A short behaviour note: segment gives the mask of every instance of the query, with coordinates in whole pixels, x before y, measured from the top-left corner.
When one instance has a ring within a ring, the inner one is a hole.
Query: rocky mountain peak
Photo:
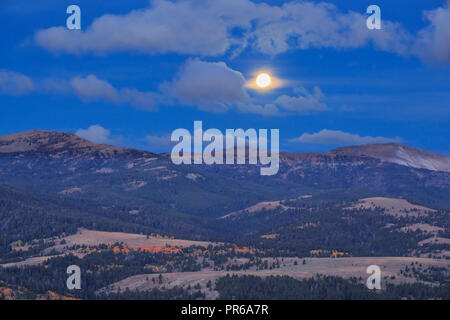
[[[128,153],[145,156],[154,154],[143,151],[101,144],[96,144],[79,137],[72,133],[59,132],[39,130],[30,131],[13,134],[0,137],[0,154],[21,154],[25,155],[34,154],[41,154],[55,157],[66,156],[92,156],[96,155],[105,158],[117,155],[124,155]]]
[[[372,144],[357,146],[343,147],[335,149],[330,152],[332,154],[352,156],[366,156],[378,159],[384,161],[398,164],[414,168],[426,169],[436,171],[443,171],[450,172],[450,157],[443,155],[434,153],[397,143],[389,143],[387,144]]]

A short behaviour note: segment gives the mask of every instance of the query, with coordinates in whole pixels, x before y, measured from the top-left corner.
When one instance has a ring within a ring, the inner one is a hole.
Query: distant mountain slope
[[[135,219],[149,214],[166,215],[190,214],[200,216],[218,216],[270,197],[274,198],[281,197],[283,191],[249,182],[237,188],[233,179],[202,170],[197,166],[178,166],[173,164],[168,156],[133,149],[94,144],[73,134],[37,130],[0,137],[0,182],[19,188],[47,194],[52,194],[78,201],[85,200],[106,206],[117,206],[126,212],[139,212]]]
[[[337,189],[358,189],[372,192],[376,195],[416,198],[430,205],[450,207],[450,172],[432,171],[387,161],[368,155],[358,149],[366,146],[336,150],[330,153],[310,153],[306,154],[280,153],[280,172],[274,176],[260,176],[260,166],[250,165],[174,165],[167,154],[157,154],[133,149],[94,144],[72,134],[37,130],[0,137],[0,183],[32,191],[113,208],[119,208],[130,219],[138,223],[149,224],[154,216],[168,216],[186,219],[203,218],[203,222],[250,207],[260,202],[281,200],[322,190]],[[432,153],[414,149],[416,155],[423,154],[432,159]],[[391,150],[391,145],[381,145],[374,148]],[[390,154],[386,150],[381,154]],[[436,160],[441,156],[435,155]]]
[[[0,153],[7,154],[20,154],[24,155],[31,154],[41,154],[55,157],[72,156],[98,156],[105,158],[122,155],[147,156],[156,156],[149,152],[128,148],[116,147],[108,145],[92,143],[71,133],[66,133],[38,130],[24,132],[8,135],[0,137]]]
[[[8,245],[17,240],[27,241],[61,235],[63,232],[67,234],[75,233],[78,227],[82,227],[91,228],[96,227],[120,230],[141,231],[146,229],[138,225],[135,225],[116,219],[111,215],[107,218],[102,210],[94,207],[90,207],[83,204],[60,199],[50,196],[48,197],[24,190],[21,190],[4,185],[0,185],[0,257],[7,254],[11,254]]]
[[[128,215],[119,207],[101,207],[86,201],[76,201],[68,199],[62,199],[54,195],[45,195],[0,184],[0,258],[9,252],[8,246],[13,242],[19,240],[26,242],[35,239],[41,239],[64,234],[68,235],[73,234],[80,228],[95,230],[123,232],[141,234],[148,234],[155,233],[185,236],[188,240],[199,238],[199,234],[205,237],[211,236],[210,232],[202,227],[202,223],[190,218],[180,216],[164,215],[142,216]]]
[[[349,212],[347,218],[342,220],[343,202],[375,197],[400,198],[439,211],[439,206],[450,208],[450,172],[431,170],[402,165],[355,152],[310,153],[306,154],[280,153],[280,172],[274,176],[261,176],[258,165],[174,165],[169,156],[139,150],[94,144],[72,134],[43,131],[31,131],[0,138],[0,254],[9,259],[17,257],[10,250],[10,243],[19,240],[27,241],[74,232],[81,227],[95,230],[150,234],[154,233],[192,240],[236,241],[247,235],[257,237],[249,239],[257,244],[262,241],[258,234],[280,234],[273,240],[275,245],[284,244],[287,249],[300,255],[307,254],[319,244],[331,250],[339,243],[351,253],[402,255],[430,236],[416,233],[407,234],[408,242],[404,242],[405,232],[392,233],[384,227],[398,218],[383,214],[367,215]],[[447,231],[445,223],[446,214],[434,214],[398,224],[398,230],[417,225],[432,225]],[[216,219],[229,213],[241,212],[247,208],[248,213],[234,216],[230,219]],[[306,233],[304,224],[319,226],[313,228]],[[257,213],[252,211],[261,208],[267,209]],[[448,237],[441,231],[439,237]],[[356,225],[352,219],[359,219]],[[299,195],[312,195],[306,198]]]
[[[437,171],[443,171],[450,172],[450,157],[448,156],[437,154],[411,147],[395,143],[390,143],[388,144],[373,144],[358,146],[342,147],[331,151],[330,154],[353,156],[367,156],[382,160],[383,161],[390,162],[414,168],[420,168]]]

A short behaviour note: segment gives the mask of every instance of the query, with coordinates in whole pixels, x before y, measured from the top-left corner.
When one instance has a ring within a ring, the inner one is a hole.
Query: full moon
[[[271,83],[271,77],[266,73],[260,73],[256,78],[256,82],[257,86],[261,88],[265,88],[269,86]]]

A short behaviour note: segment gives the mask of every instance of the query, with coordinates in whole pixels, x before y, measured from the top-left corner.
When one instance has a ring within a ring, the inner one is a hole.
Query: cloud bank
[[[113,52],[129,51],[150,54],[178,53],[187,55],[210,56],[219,56],[230,52],[234,55],[248,48],[261,53],[273,55],[292,50],[304,50],[312,48],[360,48],[372,43],[376,49],[407,56],[412,53],[427,61],[443,63],[449,61],[449,9],[448,2],[444,7],[424,13],[429,24],[414,36],[398,23],[383,19],[381,30],[367,30],[366,25],[367,15],[351,11],[345,13],[341,12],[332,4],[324,2],[292,1],[279,6],[253,2],[249,0],[189,0],[174,2],[163,0],[154,0],[149,8],[132,11],[126,14],[107,14],[96,19],[85,30],[73,32],[63,27],[55,27],[39,30],[34,37],[35,43],[51,51],[79,54],[93,53],[101,55]],[[242,32],[234,32],[237,28]]]
[[[85,76],[76,76],[69,80],[49,78],[34,81],[30,78],[22,74],[9,71],[0,71],[0,93],[12,95],[24,95],[32,92],[50,94],[74,95],[84,102],[105,102],[117,105],[129,105],[139,109],[150,111],[156,111],[162,105],[192,106],[207,112],[223,112],[234,110],[244,113],[266,116],[276,116],[302,114],[324,111],[329,109],[323,101],[324,95],[320,88],[316,87],[310,92],[304,87],[293,88],[293,95],[284,94],[277,96],[264,97],[262,103],[249,92],[243,74],[231,68],[224,62],[208,62],[197,59],[189,59],[180,68],[177,74],[172,81],[161,84],[159,89],[154,92],[146,92],[131,88],[117,88],[107,81],[99,78],[92,74]],[[270,103],[264,102],[270,99]]]
[[[77,76],[70,80],[48,78],[35,81],[26,75],[12,71],[0,70],[0,94],[16,96],[27,95],[33,93],[58,94],[74,94],[82,100],[86,102],[101,101],[117,104],[128,104],[137,108],[153,111],[157,108],[160,97],[159,93],[149,92],[144,92],[131,88],[115,88],[108,82],[98,78],[92,74],[85,77]]]
[[[351,145],[374,144],[396,142],[400,142],[403,140],[399,137],[391,138],[382,137],[362,136],[355,134],[345,132],[338,130],[332,130],[324,129],[318,132],[310,134],[308,133],[303,133],[300,137],[289,140],[292,142],[296,142],[314,144],[337,145]]]

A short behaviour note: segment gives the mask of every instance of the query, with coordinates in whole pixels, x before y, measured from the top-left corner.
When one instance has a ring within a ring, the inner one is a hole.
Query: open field
[[[59,244],[46,250],[54,249],[59,250],[64,248],[78,245],[95,246],[102,244],[113,244],[119,242],[126,244],[131,248],[146,247],[156,247],[165,246],[180,247],[199,246],[206,247],[211,244],[212,245],[215,243],[203,241],[197,241],[173,239],[151,236],[147,237],[146,235],[117,232],[108,232],[89,230],[80,228],[77,233],[63,238],[66,242],[66,244]]]
[[[253,275],[262,277],[273,276],[289,276],[298,279],[303,279],[312,277],[318,274],[334,276],[339,276],[345,278],[356,277],[365,280],[369,276],[366,272],[368,266],[373,265],[377,265],[381,268],[382,276],[382,285],[387,280],[391,283],[408,283],[416,281],[414,278],[400,276],[400,271],[413,263],[421,264],[425,268],[432,266],[450,268],[449,260],[408,257],[347,257],[345,258],[305,258],[305,264],[302,263],[304,259],[294,258],[278,258],[281,264],[280,268],[269,270],[259,270],[251,269],[244,271],[214,271],[210,269],[206,269],[198,272],[188,272],[168,273],[162,274],[163,280],[161,284],[157,281],[153,282],[152,278],[158,279],[159,274],[148,274],[136,275],[115,283],[107,291],[117,292],[119,288],[122,292],[127,289],[143,291],[150,290],[156,287],[161,288],[172,288],[176,286],[185,288],[199,284],[206,295],[207,300],[217,298],[218,293],[210,290],[206,288],[206,284],[210,281],[214,283],[216,279],[228,275]],[[269,258],[270,263],[275,259]],[[293,264],[297,260],[297,265]],[[390,278],[395,276],[395,280]]]
[[[416,224],[408,225],[399,229],[399,231],[406,232],[411,231],[415,232],[414,231],[420,230],[425,233],[432,234],[436,234],[440,231],[445,231],[445,229],[440,227],[431,225],[429,224],[422,223],[418,223]]]
[[[450,239],[446,238],[438,237],[433,237],[429,238],[419,242],[419,245],[422,246],[426,244],[450,244]]]
[[[279,207],[284,211],[285,211],[291,208],[281,204],[281,201],[269,201],[265,202],[262,202],[242,210],[228,214],[217,219],[224,219],[240,215],[247,212],[249,213],[253,213],[258,212],[265,210],[274,210],[278,208]]]
[[[283,212],[290,209],[294,209],[296,208],[286,206],[282,204],[283,200],[279,200],[277,201],[269,201],[261,202],[242,210],[234,212],[228,214],[218,218],[219,219],[224,219],[240,215],[244,213],[253,213],[260,212],[264,210],[268,211],[277,209],[279,207],[281,208]],[[293,200],[309,198],[312,196],[310,195],[302,195],[295,199],[290,199]]]
[[[0,264],[1,267],[28,266],[35,265],[39,265],[51,258],[72,253],[82,258],[85,255],[81,255],[76,251],[66,249],[75,246],[97,246],[102,244],[111,245],[117,243],[123,243],[132,249],[144,249],[151,250],[152,248],[173,247],[183,247],[197,246],[206,247],[210,245],[217,245],[217,243],[202,241],[196,241],[175,239],[152,236],[147,237],[146,235],[117,232],[108,232],[89,230],[80,228],[76,234],[64,237],[58,240],[57,244],[42,251],[43,256],[31,257],[22,261],[4,264]],[[17,246],[13,250],[28,250],[29,245]],[[53,249],[64,254],[58,255],[49,255]],[[64,244],[60,243],[65,240]],[[56,240],[52,238],[51,240]]]
[[[410,203],[404,199],[389,198],[381,197],[374,197],[370,198],[366,198],[360,200],[352,206],[345,209],[370,209],[383,208],[386,214],[392,215],[397,217],[412,216],[416,217],[422,215],[426,215],[430,213],[435,212],[436,210],[424,207],[419,205],[415,205]]]
[[[40,256],[38,257],[32,257],[19,262],[15,262],[3,264],[0,264],[0,267],[8,268],[9,267],[17,267],[26,266],[39,265],[52,258],[57,257],[57,256]],[[62,256],[63,255],[58,255],[58,256]]]

